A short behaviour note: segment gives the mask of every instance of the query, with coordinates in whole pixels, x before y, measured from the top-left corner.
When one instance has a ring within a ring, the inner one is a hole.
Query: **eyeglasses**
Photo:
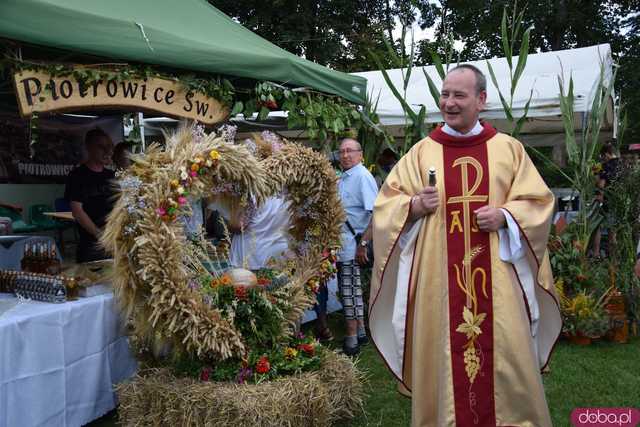
[[[340,150],[338,151],[340,155],[347,154],[349,154],[362,151],[361,149],[343,149],[345,150]]]

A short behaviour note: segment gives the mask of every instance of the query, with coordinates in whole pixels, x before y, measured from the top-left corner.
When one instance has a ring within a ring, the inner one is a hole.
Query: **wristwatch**
[[[361,240],[360,242],[360,246],[365,247],[367,246],[369,242],[366,240]]]

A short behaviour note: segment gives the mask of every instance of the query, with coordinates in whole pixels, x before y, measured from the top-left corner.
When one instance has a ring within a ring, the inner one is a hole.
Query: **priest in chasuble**
[[[441,92],[440,107],[445,123],[415,145],[398,163],[388,177],[376,200],[373,217],[375,263],[372,280],[369,322],[373,342],[389,368],[412,399],[412,426],[530,426],[541,427],[552,426],[540,373],[547,363],[562,326],[547,250],[547,243],[555,200],[519,141],[478,120],[486,101],[486,78],[476,67],[462,64],[447,73]]]

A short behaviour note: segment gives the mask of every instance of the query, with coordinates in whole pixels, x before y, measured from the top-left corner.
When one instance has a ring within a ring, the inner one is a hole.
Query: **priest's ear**
[[[477,107],[479,112],[483,111],[485,109],[487,100],[487,94],[486,90],[481,90],[478,95],[477,100],[478,98],[478,107]]]

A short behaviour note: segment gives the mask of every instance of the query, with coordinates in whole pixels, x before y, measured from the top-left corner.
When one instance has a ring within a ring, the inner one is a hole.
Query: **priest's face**
[[[340,164],[343,170],[347,170],[350,169],[358,164],[362,161],[362,150],[360,144],[356,141],[352,139],[346,139],[341,142],[339,153],[340,155]]]
[[[451,127],[457,131],[463,133],[467,133],[473,128],[477,121],[480,113],[484,108],[486,103],[486,92],[482,91],[478,92],[476,86],[476,77],[473,71],[468,69],[459,69],[451,72],[445,77],[440,97],[439,106],[445,122]]]

